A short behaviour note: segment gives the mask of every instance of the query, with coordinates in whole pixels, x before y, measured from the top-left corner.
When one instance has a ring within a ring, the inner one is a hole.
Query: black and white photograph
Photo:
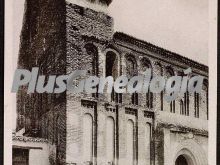
[[[210,32],[214,34],[210,26],[216,23],[215,17],[211,15],[210,8],[215,5],[206,0],[80,0],[9,0],[10,11],[6,18],[6,24],[8,28],[6,46],[12,46],[7,48],[5,56],[5,113],[5,129],[7,133],[5,137],[5,159],[8,165],[168,165],[214,165],[216,156],[214,147],[215,143],[216,127],[217,104],[215,95],[210,92],[215,91],[215,77],[216,60],[210,60],[210,56],[217,56],[210,46],[215,46],[215,42],[211,42]]]

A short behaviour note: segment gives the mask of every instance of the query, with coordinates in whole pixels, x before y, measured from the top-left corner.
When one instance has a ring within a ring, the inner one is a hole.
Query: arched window
[[[127,161],[126,165],[133,165],[134,163],[134,122],[132,120],[128,120],[127,123],[127,139],[126,137],[127,141],[127,154],[126,152],[127,157]]]
[[[89,114],[85,114],[83,117],[83,158],[85,162],[92,162],[93,158],[93,142],[92,144],[93,140],[93,119],[91,115]]]
[[[166,72],[167,78],[171,77],[175,75],[173,69],[171,67],[167,67],[166,70]],[[175,100],[174,100],[170,102],[170,112],[175,113]]]
[[[141,68],[144,73],[147,69],[151,69],[151,75],[153,73],[152,68],[152,66],[150,60],[146,59],[148,58],[145,58],[141,59]]]
[[[92,75],[97,76],[98,76],[99,71],[98,60],[99,60],[98,57],[98,51],[97,47],[92,44],[88,43],[90,44],[86,44],[85,47],[86,51],[89,56],[91,56],[91,64],[92,68],[91,66],[91,71]]]
[[[141,61],[141,67],[143,71],[143,72],[147,70],[147,69],[151,69],[151,79],[153,75],[153,73],[152,66],[150,62],[147,58],[143,58]],[[149,108],[153,108],[153,93],[149,90],[146,94],[146,106]]]
[[[128,56],[126,59],[126,73],[128,78],[130,78],[137,75],[137,64],[135,58],[132,56]],[[132,94],[131,99],[131,103],[134,105],[138,105],[138,92],[137,94],[136,92]]]
[[[86,52],[90,57],[91,55],[91,64],[92,68],[91,66],[91,71],[92,75],[97,76],[98,76],[99,70],[98,65],[99,67],[98,62],[98,50],[96,46],[92,44],[88,43],[90,44],[86,44],[85,46]]]
[[[157,73],[158,74],[156,75],[163,76],[163,69],[162,65],[158,62],[156,62],[155,65],[155,69]],[[164,91],[161,91],[160,96],[161,112],[162,110],[163,112],[163,106],[164,102],[163,104]]]
[[[118,74],[118,59],[116,54],[112,51],[108,51],[106,54],[106,77],[111,76],[115,79],[117,78]]]
[[[106,148],[107,162],[114,162],[115,158],[115,126],[114,119],[112,117],[108,117],[107,119],[106,128]]]
[[[183,109],[183,113],[181,114],[188,116],[189,116],[189,93],[187,90],[184,94],[183,107],[182,105]],[[181,72],[178,72],[178,76],[183,76],[181,77],[186,76],[183,71],[179,71]]]
[[[129,78],[130,78],[137,75],[137,66],[135,58],[132,56],[128,56],[126,59],[126,73]]]
[[[112,51],[108,51],[106,54],[106,59],[105,66],[106,64],[105,68],[106,72],[105,75],[106,73],[106,77],[111,76],[115,79],[118,77],[118,72],[119,74],[118,67],[118,59],[116,54]],[[116,94],[114,90],[112,90],[111,97],[111,101],[114,101],[121,102],[122,100],[121,96],[120,98],[121,94],[120,96]]]

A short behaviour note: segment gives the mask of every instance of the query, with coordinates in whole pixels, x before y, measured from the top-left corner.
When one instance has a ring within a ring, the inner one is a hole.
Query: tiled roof
[[[12,139],[13,141],[17,141],[32,142],[48,142],[48,140],[43,138],[30,137],[20,136],[13,136]]]

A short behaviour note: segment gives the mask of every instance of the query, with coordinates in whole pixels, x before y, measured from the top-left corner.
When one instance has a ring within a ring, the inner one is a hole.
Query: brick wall
[[[119,66],[114,67],[114,74],[119,75],[123,75],[127,74],[127,63],[128,56],[134,60],[136,67],[134,71],[142,75],[146,67],[152,67],[153,75],[163,75],[167,77],[167,67],[172,68],[174,75],[176,75],[183,70],[191,67],[194,75],[198,74],[203,75],[208,78],[208,69],[204,66],[173,53],[144,42],[127,35],[113,31],[113,19],[106,14],[76,5],[62,1],[48,0],[46,1],[28,1],[25,14],[24,24],[21,37],[21,46],[18,67],[21,68],[30,69],[35,66],[39,66],[41,74],[47,75],[56,74],[54,75],[68,74],[78,69],[84,69],[88,70],[88,75],[105,76],[106,70],[106,53],[113,52],[117,59],[115,63]],[[171,120],[159,120],[164,113],[170,114],[170,104],[161,99],[161,94],[154,94],[152,98],[153,103],[153,107],[148,107],[146,101],[146,94],[138,94],[138,105],[131,105],[131,94],[123,94],[122,99],[122,103],[117,103],[111,100],[110,95],[106,94],[99,94],[97,98],[93,95],[84,93],[74,94],[68,92],[57,95],[53,94],[35,94],[27,95],[25,87],[19,91],[17,98],[18,123],[17,131],[25,126],[26,130],[25,136],[33,136],[42,137],[48,139],[51,144],[56,146],[54,149],[55,155],[54,159],[61,164],[70,163],[83,164],[83,115],[90,114],[93,120],[93,164],[107,164],[106,145],[106,123],[107,117],[112,117],[115,122],[115,163],[122,164],[127,161],[127,141],[126,143],[127,129],[126,125],[129,119],[134,122],[134,160],[135,164],[154,163],[160,165],[164,164],[166,155],[164,145],[164,122],[168,125],[182,126],[183,122],[178,123]],[[207,86],[203,88],[200,99],[200,122],[207,119]],[[151,128],[150,137],[150,145],[146,146],[145,128],[146,124],[150,124]],[[194,117],[194,98],[190,94],[189,101],[189,105],[190,117]],[[175,113],[171,113],[177,118],[180,117],[180,99],[175,100]],[[96,62],[98,68],[94,67],[94,56],[97,56]],[[147,66],[142,61],[148,61]]]

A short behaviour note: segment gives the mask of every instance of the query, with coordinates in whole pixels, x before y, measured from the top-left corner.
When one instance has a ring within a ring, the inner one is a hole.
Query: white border
[[[5,44],[4,51],[5,49],[4,64],[4,113],[4,164],[7,165],[11,165],[12,163],[12,115],[13,117],[12,111],[13,113],[11,106],[13,104],[12,93],[10,93],[10,84],[11,86],[13,75],[12,77],[13,69],[13,20],[13,0],[5,0]]]
[[[208,151],[208,155],[209,165],[215,165],[216,163],[216,148],[217,144],[216,141],[217,133],[216,135],[217,117],[217,0],[209,0],[209,59],[208,63],[209,67],[209,138]]]

